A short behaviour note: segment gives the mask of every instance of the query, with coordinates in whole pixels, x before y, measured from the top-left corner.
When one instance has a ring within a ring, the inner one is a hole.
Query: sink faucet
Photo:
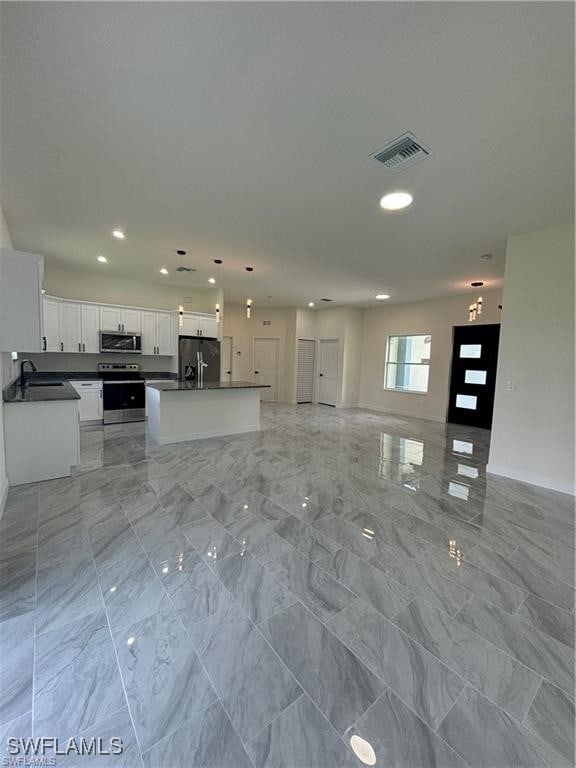
[[[24,367],[27,362],[31,366],[32,372],[37,372],[37,367],[31,360],[27,359],[22,359],[20,366],[20,385],[23,386],[25,385]]]
[[[204,368],[208,367],[208,364],[204,363],[203,356],[202,352],[197,352],[197,371],[198,379],[197,383],[199,388],[202,388],[204,383]]]

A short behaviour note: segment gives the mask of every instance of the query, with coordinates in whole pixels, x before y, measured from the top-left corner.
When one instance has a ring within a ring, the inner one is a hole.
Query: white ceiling
[[[368,304],[378,290],[401,302],[461,292],[472,279],[498,285],[503,275],[506,236],[564,222],[573,217],[573,3],[50,3],[2,3],[2,202],[15,247],[45,254],[49,263],[204,288],[215,258],[223,258],[222,279],[226,296],[275,305],[301,304],[327,296],[341,303]],[[434,151],[429,159],[395,176],[370,157],[370,153],[409,129]],[[377,204],[384,192],[400,188],[414,193],[414,205],[402,214],[384,214]],[[185,261],[199,270],[194,276],[158,275],[160,266],[178,266],[177,247],[189,251]],[[109,236],[115,226],[126,230],[124,243]],[[110,259],[105,267],[95,261],[100,252]],[[490,263],[479,260],[483,253],[495,254]]]

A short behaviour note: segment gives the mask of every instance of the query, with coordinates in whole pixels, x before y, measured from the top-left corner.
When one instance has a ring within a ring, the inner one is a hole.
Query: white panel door
[[[130,309],[125,308],[121,310],[121,317],[120,321],[122,326],[121,330],[130,333],[141,333],[141,314],[140,310]]]
[[[314,370],[316,341],[308,339],[298,339],[297,362],[297,390],[296,399],[297,403],[310,403],[313,401],[314,387]]]
[[[152,355],[156,354],[157,342],[157,313],[153,312],[141,311],[141,318],[142,348],[142,354],[147,355]]]
[[[49,298],[43,298],[43,322],[44,328],[43,347],[44,351],[51,352],[61,351],[60,326],[60,302]]]
[[[156,337],[157,351],[158,355],[173,356],[176,354],[176,345],[177,334],[175,317],[173,313],[168,313],[158,312],[156,317],[157,329]]]
[[[318,403],[334,406],[336,405],[337,395],[338,363],[338,340],[334,339],[326,339],[320,341],[319,389]]]
[[[81,304],[82,352],[94,354],[99,353],[100,343],[99,335],[100,327],[100,308],[98,305],[86,304]]]
[[[279,350],[279,343],[278,339],[272,338],[255,338],[253,352],[254,371],[253,380],[256,383],[268,385],[270,387],[261,390],[261,399],[267,401],[277,401],[278,397],[278,372]]]
[[[224,336],[221,345],[221,381],[226,382],[232,382],[232,337],[228,336]]]
[[[80,304],[69,302],[61,302],[61,333],[62,351],[67,352],[82,352],[81,341],[81,311]]]
[[[106,307],[102,306],[100,309],[100,326],[102,331],[117,331],[121,330],[121,311],[119,307]]]

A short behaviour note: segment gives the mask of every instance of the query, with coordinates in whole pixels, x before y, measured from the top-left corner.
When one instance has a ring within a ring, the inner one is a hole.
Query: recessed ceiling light
[[[480,281],[475,281],[470,283],[471,287],[482,287],[484,284],[484,282]]]
[[[308,301],[308,307],[314,307],[314,302],[310,301],[309,303]]]
[[[210,284],[214,284],[216,283],[216,279],[214,277],[210,277],[208,280],[208,281]]]
[[[125,237],[125,235],[123,231],[116,229],[112,231],[112,234],[113,236],[118,239],[124,239]]]
[[[413,201],[413,196],[407,192],[393,192],[383,196],[380,201],[380,205],[383,209],[393,211],[400,210],[409,206]]]
[[[163,267],[160,269],[160,273],[164,275],[167,275],[169,273],[167,268]]]
[[[385,300],[390,298],[391,297],[387,294],[382,294],[378,293],[380,294],[376,294],[375,298],[378,300]]]
[[[108,261],[106,257],[102,255],[98,255],[97,257],[97,261],[101,263],[107,263],[107,261]]]

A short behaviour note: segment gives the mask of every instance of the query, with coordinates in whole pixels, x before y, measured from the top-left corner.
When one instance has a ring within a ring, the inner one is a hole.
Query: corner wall
[[[509,238],[507,246],[503,310],[490,455],[488,472],[573,494],[574,490],[574,233],[573,227],[561,226]]]
[[[445,422],[448,402],[454,325],[467,325],[468,306],[475,295],[470,294],[426,301],[370,308],[365,310],[363,329],[359,405],[364,408],[406,416],[412,416],[440,422]],[[430,334],[432,338],[428,393],[424,394],[396,392],[384,389],[384,373],[387,337],[396,334]],[[502,303],[500,291],[483,291],[484,307],[482,318],[477,323],[500,323],[501,313],[497,306]]]
[[[8,491],[8,482],[6,473],[4,439],[3,416],[3,407],[0,402],[0,516],[1,518]],[[7,384],[11,376],[12,367],[13,368],[9,353],[0,352],[0,389]],[[0,247],[4,247],[13,248],[12,241],[6,224],[1,206],[0,207]]]

